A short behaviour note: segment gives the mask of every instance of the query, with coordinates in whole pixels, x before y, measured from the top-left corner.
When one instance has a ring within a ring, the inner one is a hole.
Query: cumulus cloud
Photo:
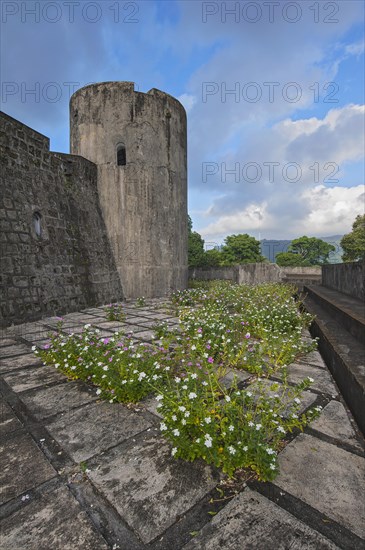
[[[188,112],[188,157],[191,212],[197,212],[196,229],[213,238],[235,232],[260,232],[264,237],[295,236],[309,224],[320,232],[325,225],[324,219],[331,224],[326,233],[349,230],[349,208],[359,209],[358,181],[348,182],[349,169],[362,159],[364,109],[359,99],[346,98],[343,89],[352,89],[357,72],[352,71],[350,81],[340,74],[341,64],[353,62],[360,66],[364,47],[359,32],[351,32],[363,19],[364,3],[356,1],[333,3],[279,3],[271,21],[266,3],[222,2],[164,2],[147,0],[129,3],[127,9],[117,2],[75,2],[75,20],[71,23],[65,2],[58,3],[63,12],[60,21],[50,24],[42,14],[38,24],[31,15],[23,21],[20,12],[7,17],[2,26],[2,81],[16,86],[3,98],[3,110],[49,136],[54,149],[68,151],[68,100],[73,88],[92,82],[111,80],[133,80],[140,92],[156,87],[178,97]],[[86,5],[97,4],[102,11],[101,17],[93,23],[86,19],[94,17],[93,7],[81,18]],[[256,22],[248,21],[254,11],[244,12],[244,4],[256,5],[259,16]],[[62,94],[59,100],[51,101],[56,88],[46,87],[56,81]],[[291,23],[286,20],[294,14],[293,4],[299,5],[298,22]],[[56,2],[50,2],[47,14],[49,19],[54,16]],[[300,165],[300,180],[293,182],[296,166],[289,163]],[[38,96],[22,93],[39,85]],[[235,15],[223,14],[225,8],[240,10]],[[209,3],[213,8],[213,14],[203,13]],[[28,9],[26,2],[19,2],[19,10]],[[131,13],[135,4],[138,13]],[[293,6],[285,11],[285,4]]]
[[[252,203],[234,214],[222,214],[213,222],[203,227],[200,231],[205,240],[221,242],[227,234],[253,232],[256,237],[277,239],[294,238],[305,234],[309,236],[325,236],[339,234],[349,231],[356,215],[364,211],[364,187],[360,185],[349,188],[337,187],[327,188],[321,184],[313,188],[298,192],[297,200],[301,207],[301,217],[288,215],[291,208],[290,198],[286,196],[287,204],[283,206],[281,212],[272,212],[270,202]]]

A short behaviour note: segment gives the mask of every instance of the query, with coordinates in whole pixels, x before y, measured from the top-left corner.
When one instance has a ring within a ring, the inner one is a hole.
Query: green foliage
[[[204,265],[204,258],[205,254],[204,249],[204,241],[200,234],[194,231],[189,233],[188,238],[188,263],[189,267],[200,267]]]
[[[205,266],[210,267],[215,267],[220,266],[223,259],[222,254],[218,249],[214,248],[215,249],[210,249],[205,252],[204,261]]]
[[[332,245],[318,238],[304,236],[297,239],[293,240],[288,248],[289,253],[299,254],[304,261],[308,262],[309,265],[319,265],[328,263],[328,258],[331,251],[335,251],[335,247]]]
[[[282,266],[310,266],[310,265],[309,261],[303,258],[301,254],[299,254],[291,252],[281,252],[276,255],[275,262],[276,260],[277,265]]]
[[[232,265],[246,263],[265,261],[265,258],[261,255],[260,248],[260,242],[253,237],[246,234],[239,234],[235,235],[231,235],[226,237],[222,251],[222,265]]]
[[[297,385],[288,384],[287,366],[301,355],[313,349],[313,344],[304,343],[301,336],[303,328],[308,326],[312,318],[300,310],[293,298],[291,287],[277,284],[266,284],[253,287],[218,281],[189,290],[175,293],[171,299],[178,310],[180,326],[172,331],[165,321],[154,327],[160,340],[151,344],[134,344],[130,336],[115,335],[109,338],[100,338],[100,331],[85,324],[82,334],[65,334],[61,320],[49,346],[35,351],[44,362],[62,371],[71,379],[79,378],[95,385],[100,398],[115,402],[134,403],[152,394],[156,395],[162,417],[161,432],[172,443],[172,455],[187,460],[201,459],[220,468],[231,477],[237,468],[250,468],[262,480],[272,480],[278,473],[277,455],[286,434],[294,429],[301,429],[320,412],[319,406],[300,415],[300,396],[313,380],[307,378]],[[239,387],[240,369],[251,375],[244,390]],[[268,379],[273,374],[280,384]]]
[[[145,298],[146,297],[142,296],[138,298],[137,297],[136,303],[136,307],[144,307],[146,304]]]
[[[46,349],[38,350],[38,354],[46,364],[53,365],[71,379],[79,379],[90,382],[98,387],[97,394],[111,402],[130,402],[134,403],[151,393],[151,381],[155,387],[165,383],[167,372],[162,369],[158,360],[160,354],[158,350],[153,350],[146,344],[133,344],[132,338],[116,333],[113,337],[100,339],[98,329],[91,329],[89,325],[85,325],[83,332],[79,334],[56,334],[52,336],[51,343]]]
[[[348,234],[344,235],[340,243],[342,248],[344,252],[342,258],[344,262],[356,261],[365,259],[365,214],[363,215],[358,215],[355,220],[352,227],[352,231]]]
[[[106,317],[108,321],[118,321],[122,322],[125,321],[126,317],[122,304],[113,303],[115,304],[110,304],[105,307],[104,310],[106,314]]]
[[[273,480],[278,472],[277,454],[282,439],[295,428],[303,429],[305,425],[319,414],[321,408],[314,409],[308,414],[299,416],[298,411],[301,402],[298,396],[311,385],[308,378],[294,387],[274,383],[268,385],[260,379],[248,389],[239,391],[235,379],[232,387],[228,390],[220,385],[217,373],[208,364],[204,363],[205,372],[192,370],[183,378],[177,377],[166,386],[158,397],[160,405],[159,411],[164,416],[159,428],[172,445],[172,455],[185,460],[190,461],[200,458],[220,468],[231,477],[237,468],[250,468],[263,480]]]

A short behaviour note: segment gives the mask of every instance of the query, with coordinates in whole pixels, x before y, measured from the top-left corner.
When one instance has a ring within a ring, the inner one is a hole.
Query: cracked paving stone
[[[20,392],[45,385],[54,382],[61,382],[66,380],[66,377],[51,366],[40,365],[40,366],[29,368],[25,370],[15,370],[3,375],[3,377],[7,384],[16,392]]]
[[[237,496],[230,502],[182,549],[185,550],[267,550],[271,549],[282,550],[338,550],[337,546],[265,497],[247,488],[241,494]]]
[[[80,381],[74,382],[67,382],[54,386],[46,388],[37,388],[33,390],[29,390],[25,393],[20,394],[20,398],[36,418],[41,419],[61,412],[65,412],[97,399],[94,389],[88,387]]]
[[[280,475],[274,480],[276,485],[351,530],[360,537],[365,538],[365,481],[364,477],[365,467],[365,459],[307,434],[301,434],[279,454]]]
[[[171,447],[151,430],[152,435],[141,437],[128,441],[114,449],[100,459],[94,459],[88,467],[92,470],[88,475],[92,481],[116,509],[134,531],[138,533],[144,543],[148,543],[161,534],[216,486],[220,478],[218,472],[201,462],[189,463],[171,458]]]
[[[74,550],[78,549],[87,550],[101,550],[109,548],[106,542],[94,528],[88,518],[86,512],[82,511],[79,504],[67,488],[61,487],[53,491],[42,495],[3,520],[1,524],[1,536],[2,548],[8,550],[18,550],[22,549],[37,550]]]
[[[76,462],[84,461],[101,452],[124,441],[132,436],[151,427],[151,423],[139,415],[127,409],[122,404],[93,403],[79,409],[70,411],[45,426],[49,432]]]
[[[56,475],[56,472],[36,445],[31,437],[25,434],[14,434],[14,436],[4,441],[0,447],[0,479],[2,490],[1,492],[0,503],[4,503],[26,491],[31,489]]]

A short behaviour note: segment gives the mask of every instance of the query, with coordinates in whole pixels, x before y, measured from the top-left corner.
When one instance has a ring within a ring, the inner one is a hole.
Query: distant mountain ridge
[[[276,255],[280,252],[286,252],[292,240],[284,240],[264,239],[260,241],[261,243],[261,254],[267,258],[270,262],[275,262]],[[341,263],[343,251],[340,245],[340,242],[343,236],[344,235],[332,235],[334,236],[322,237],[317,237],[324,241],[335,246],[335,251],[330,253],[329,258],[329,263]]]

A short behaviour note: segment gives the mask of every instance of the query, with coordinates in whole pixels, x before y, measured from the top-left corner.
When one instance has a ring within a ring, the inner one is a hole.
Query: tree
[[[358,215],[355,220],[352,226],[352,232],[344,235],[340,242],[340,244],[344,252],[341,259],[345,262],[353,261],[357,261],[365,258],[365,214],[363,215]]]
[[[222,254],[217,248],[213,248],[206,251],[205,252],[204,263],[205,261],[205,266],[210,267],[216,267],[221,265],[222,258]]]
[[[304,236],[292,241],[288,248],[289,253],[299,254],[307,263],[307,265],[318,265],[328,263],[328,258],[331,251],[335,251],[335,247],[332,245],[318,238]]]
[[[200,234],[192,230],[192,221],[190,216],[188,216],[188,267],[199,267],[204,265],[204,241]]]
[[[277,254],[275,260],[277,264],[278,265],[282,267],[289,266],[308,266],[311,264],[306,260],[299,254],[298,254],[291,252],[281,252]]]
[[[260,251],[260,242],[253,237],[246,234],[239,234],[237,235],[233,235],[227,236],[224,242],[225,243],[222,249],[222,265],[231,265],[254,262],[261,262],[265,260]]]

